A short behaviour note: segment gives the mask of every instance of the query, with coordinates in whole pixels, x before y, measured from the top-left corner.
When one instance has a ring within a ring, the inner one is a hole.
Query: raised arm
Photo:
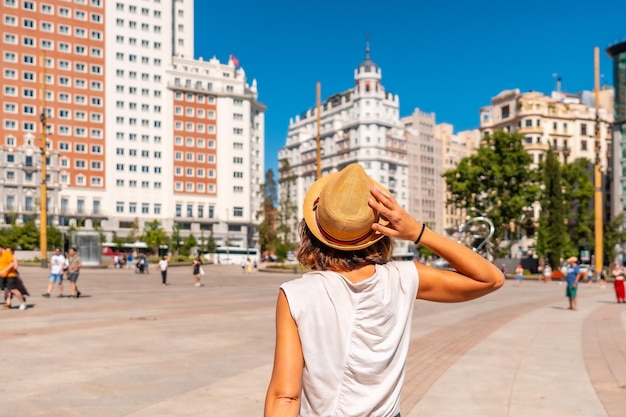
[[[304,361],[297,326],[291,315],[287,299],[282,289],[278,295],[276,314],[276,341],[273,371],[266,397],[264,417],[298,417],[300,407]]]
[[[425,227],[418,243],[428,248],[441,257],[447,260],[456,271],[441,270],[424,265],[415,263],[419,273],[419,287],[417,298],[433,301],[446,302],[455,302],[464,301],[480,297],[494,291],[502,286],[504,282],[504,275],[495,265],[465,246],[460,244]],[[376,223],[371,228],[376,231],[396,239],[415,241],[422,231],[423,225],[411,217],[388,192],[372,186],[371,193],[373,197],[369,202],[370,206],[390,222],[386,226]]]

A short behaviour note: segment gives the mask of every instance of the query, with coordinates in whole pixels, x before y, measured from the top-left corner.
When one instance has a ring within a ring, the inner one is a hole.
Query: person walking
[[[26,296],[30,296],[30,294],[25,286],[24,282],[21,278],[19,271],[19,265],[16,255],[15,257],[16,248],[14,246],[7,248],[11,253],[13,255],[15,271],[15,287],[22,295],[24,303],[27,301]],[[9,300],[12,298],[12,294],[6,287],[4,290],[4,299]],[[10,304],[10,301],[8,301],[5,303]],[[28,307],[27,303],[25,307]]]
[[[521,284],[523,277],[523,272],[524,272],[523,268],[521,264],[518,264],[515,271],[515,276],[516,284],[519,286]]]
[[[59,247],[55,248],[50,260],[50,270],[48,287],[46,292],[41,295],[44,297],[49,298],[51,294],[54,284],[58,284],[58,288],[59,292],[58,296],[59,298],[63,297],[63,277],[64,269],[66,265],[66,260],[65,256],[61,252]]]
[[[22,294],[17,287],[17,262],[14,257],[12,251],[0,244],[0,278],[2,290],[7,289],[8,291],[8,295],[5,299],[5,303],[3,304],[3,308],[11,308],[11,299],[13,295],[19,300],[19,309],[24,311],[27,307]]]
[[[168,261],[168,257],[164,254],[158,264],[161,272],[162,282],[163,285],[167,285],[167,277]]]
[[[81,296],[81,292],[79,291],[77,286],[77,282],[82,266],[82,260],[77,252],[76,247],[71,247],[69,250],[69,263],[67,272],[69,281],[71,282],[71,291],[70,298],[78,298]]]
[[[625,289],[624,282],[625,284],[626,270],[622,265],[616,264],[615,265],[611,273],[614,279],[614,285],[617,301],[619,303],[626,303]]]
[[[579,265],[577,263],[579,258],[573,256],[569,258],[568,257],[563,273],[567,284],[566,289],[566,296],[569,300],[569,310],[577,310],[577,295],[578,283],[584,274],[580,269]]]
[[[200,256],[198,255],[194,260],[192,264],[195,283],[195,287],[201,287],[202,285],[200,281],[201,276],[203,272],[202,266],[202,262]]]
[[[399,415],[401,392],[410,341],[411,320],[415,298],[443,302],[467,301],[490,293],[503,286],[504,276],[496,266],[470,249],[435,232],[411,217],[384,187],[368,176],[360,164],[351,164],[343,169],[320,178],[307,190],[303,205],[304,217],[299,226],[300,241],[296,255],[297,261],[312,270],[299,278],[282,284],[278,293],[276,312],[276,341],[273,370],[267,391],[264,410],[265,417],[290,416],[366,416],[391,417]],[[391,257],[393,246],[392,238],[411,241],[424,246],[450,263],[457,271],[441,270],[412,261],[393,261]]]
[[[548,264],[547,263],[544,267],[543,274],[544,278],[544,282],[547,284],[551,282],[552,274],[552,267]]]

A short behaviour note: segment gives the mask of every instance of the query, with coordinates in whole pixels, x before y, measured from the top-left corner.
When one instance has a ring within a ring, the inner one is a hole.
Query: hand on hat
[[[379,223],[373,223],[372,229],[392,238],[414,241],[419,235],[422,225],[410,216],[398,203],[392,195],[373,185],[370,190],[372,196],[368,202],[370,207],[376,211],[390,223],[385,226]]]

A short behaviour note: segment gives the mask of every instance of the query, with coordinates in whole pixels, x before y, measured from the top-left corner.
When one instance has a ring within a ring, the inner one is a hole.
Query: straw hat
[[[578,262],[578,258],[574,256],[570,257],[567,260],[568,263],[576,263]]]
[[[373,231],[370,226],[376,222],[387,224],[388,222],[382,218],[368,204],[368,200],[371,196],[370,189],[374,184],[381,189],[386,190],[383,186],[368,176],[362,166],[358,164],[351,164],[340,171],[329,174],[319,179],[312,184],[305,196],[303,205],[304,217],[306,224],[316,238],[326,245],[339,250],[348,251],[358,250],[368,247],[381,239],[384,235]]]

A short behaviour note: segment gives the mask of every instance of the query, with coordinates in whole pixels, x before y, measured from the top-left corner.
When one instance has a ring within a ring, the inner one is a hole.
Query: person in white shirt
[[[167,285],[167,275],[168,261],[168,257],[165,255],[163,255],[161,261],[160,259],[158,263],[162,278],[162,283],[163,285]]]
[[[63,297],[63,277],[64,271],[67,266],[66,257],[61,253],[59,248],[55,248],[54,253],[51,258],[50,263],[50,269],[49,282],[48,287],[46,293],[42,294],[43,297],[49,298],[51,294],[54,284],[57,283],[59,291],[58,297]]]
[[[273,371],[265,402],[265,417],[359,416],[398,417],[400,409],[400,398],[410,340],[411,321],[415,299],[443,302],[462,302],[483,296],[502,287],[505,278],[499,269],[476,252],[435,232],[410,216],[383,186],[371,178],[360,164],[350,164],[341,171],[331,173],[319,179],[308,188],[303,205],[304,218],[299,227],[300,241],[296,256],[299,262],[312,271],[301,277],[282,284],[278,294],[276,314],[276,339]],[[421,244],[448,261],[455,270],[442,270],[412,261],[393,261],[391,257],[393,244],[392,238],[412,241],[416,245]]]

